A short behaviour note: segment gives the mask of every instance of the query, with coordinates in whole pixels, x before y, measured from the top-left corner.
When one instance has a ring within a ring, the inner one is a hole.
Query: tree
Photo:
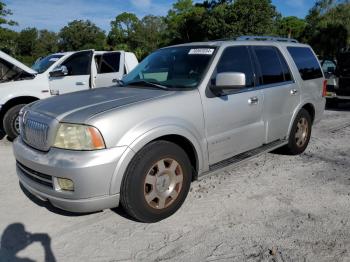
[[[310,9],[309,13],[306,18],[307,25],[303,34],[303,39],[313,46],[317,53],[322,56],[333,57],[343,48],[350,45],[350,2],[347,0],[340,1],[332,0],[320,0],[315,3],[314,7]]]
[[[3,25],[11,25],[9,26],[17,25],[17,22],[16,22],[12,20],[8,20],[7,17],[8,16],[12,15],[12,11],[6,8],[6,4],[1,1],[0,2],[0,26]]]
[[[235,28],[234,33],[237,35],[267,35],[272,33],[275,29],[276,21],[280,14],[276,11],[276,7],[271,3],[271,0],[235,0],[232,6],[232,12],[234,13],[234,17],[237,19],[234,24]]]
[[[35,50],[38,37],[38,30],[35,28],[27,28],[22,30],[19,34],[17,39],[18,51],[19,55],[24,56],[33,56],[34,54],[34,50]]]
[[[60,48],[67,51],[70,50],[93,49],[103,50],[105,46],[105,42],[106,38],[104,31],[88,20],[85,21],[81,20],[74,20],[66,26],[60,30],[59,34],[59,38]]]
[[[277,34],[284,37],[286,36],[290,38],[300,39],[307,25],[305,20],[298,18],[294,16],[287,16],[289,17],[284,17],[277,22]]]
[[[166,25],[163,18],[156,16],[148,15],[143,18],[137,25],[135,29],[135,33],[132,42],[137,44],[138,50],[137,54],[139,58],[144,58],[148,54],[153,51],[166,44],[164,37],[164,33],[166,30]]]
[[[5,28],[2,27],[2,25],[7,25],[12,26],[17,25],[17,22],[7,19],[8,16],[12,15],[12,11],[6,8],[6,4],[1,1],[0,2],[0,49],[5,52],[9,54],[14,55],[16,51],[17,47],[17,41],[18,33],[12,30]]]
[[[57,34],[55,32],[51,32],[47,30],[40,30],[38,36],[35,52],[34,52],[36,57],[42,57],[52,53],[59,51],[59,47],[58,46],[59,42],[59,38]]]
[[[172,8],[165,19],[167,26],[167,37],[170,43],[179,43],[184,42],[199,41],[205,39],[206,34],[202,29],[203,18],[207,10],[202,6],[197,5],[193,5],[192,0],[178,0],[178,2],[174,3]]]
[[[111,22],[111,30],[109,34],[108,35],[107,42],[110,46],[114,48],[119,46],[122,44],[126,45],[125,44],[129,47],[135,46],[135,43],[133,43],[133,40],[135,36],[136,29],[140,22],[136,15],[131,13],[124,12],[116,17],[114,21]]]

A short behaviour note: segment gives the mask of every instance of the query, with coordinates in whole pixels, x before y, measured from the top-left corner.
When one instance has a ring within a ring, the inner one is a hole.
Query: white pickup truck
[[[139,63],[136,57],[133,53],[121,51],[104,51],[86,50],[76,52],[56,53],[39,60],[30,68],[12,57],[0,51],[0,130],[4,130],[10,139],[14,139],[19,134],[19,128],[18,115],[21,108],[26,104],[55,95],[95,88],[113,86],[126,74],[130,72]]]

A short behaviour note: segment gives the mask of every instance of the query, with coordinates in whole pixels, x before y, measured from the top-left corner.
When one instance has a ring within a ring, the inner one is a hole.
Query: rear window
[[[322,71],[319,65],[318,61],[313,53],[310,48],[304,47],[289,47],[287,48],[295,63],[300,73],[302,79],[305,80],[309,80],[313,79],[322,78],[323,76]]]

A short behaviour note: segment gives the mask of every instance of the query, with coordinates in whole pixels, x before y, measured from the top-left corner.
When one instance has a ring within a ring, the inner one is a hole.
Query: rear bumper
[[[97,211],[118,206],[119,202],[119,194],[110,194],[111,181],[118,162],[126,147],[123,147],[87,152],[62,150],[53,148],[48,152],[44,152],[38,151],[26,145],[20,137],[13,142],[14,153],[17,161],[17,174],[22,185],[31,193],[41,199],[49,201],[55,206],[64,210],[75,212],[90,212]],[[66,178],[74,181],[74,191],[65,191],[57,187],[57,178]]]

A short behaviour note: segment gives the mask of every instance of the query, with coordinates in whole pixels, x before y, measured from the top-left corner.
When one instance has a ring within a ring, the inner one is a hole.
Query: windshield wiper
[[[138,80],[140,81],[136,81],[128,83],[125,85],[138,86],[146,86],[144,85],[151,87],[153,87],[164,90],[168,90],[170,89],[166,86],[144,80]]]

